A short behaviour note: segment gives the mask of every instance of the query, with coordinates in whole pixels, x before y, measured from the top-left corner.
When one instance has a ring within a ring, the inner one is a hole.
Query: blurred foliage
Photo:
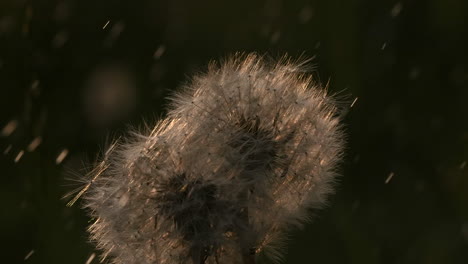
[[[1,152],[0,219],[1,244],[0,257],[2,263],[86,263],[95,248],[88,241],[85,229],[89,220],[78,204],[69,208],[61,197],[80,184],[72,186],[88,168],[108,142],[130,126],[143,127],[144,121],[150,125],[163,114],[167,96],[196,72],[204,70],[208,62],[238,51],[255,51],[275,58],[287,52],[294,57],[314,57],[314,76],[329,86],[329,90],[342,96],[345,106],[358,98],[344,119],[348,135],[347,157],[342,169],[344,175],[328,208],[318,213],[316,219],[304,230],[291,234],[284,263],[467,263],[468,259],[468,78],[468,2],[464,0],[353,1],[337,0],[307,1],[263,0],[212,1],[34,0],[0,0],[0,148]]]

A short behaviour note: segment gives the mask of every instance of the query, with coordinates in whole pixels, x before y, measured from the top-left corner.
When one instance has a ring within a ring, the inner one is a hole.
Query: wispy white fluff
[[[262,252],[276,260],[279,256],[278,246],[285,231],[293,226],[300,226],[307,218],[310,209],[322,208],[331,192],[336,173],[336,167],[342,155],[343,142],[336,108],[333,101],[319,85],[303,73],[303,66],[284,58],[275,64],[270,64],[257,54],[235,55],[219,65],[212,63],[206,73],[197,76],[178,94],[174,96],[167,118],[159,122],[149,135],[136,134],[130,139],[120,140],[117,147],[108,152],[91,176],[93,180],[84,196],[86,205],[95,221],[89,228],[93,240],[114,263],[138,264],[151,263],[191,263],[195,264],[224,263],[255,263],[256,256]]]

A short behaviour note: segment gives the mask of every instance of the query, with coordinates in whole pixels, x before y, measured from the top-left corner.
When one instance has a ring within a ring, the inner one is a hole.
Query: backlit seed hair
[[[256,54],[235,55],[219,65],[213,62],[206,73],[195,76],[178,94],[174,95],[167,118],[159,122],[151,133],[143,135],[136,133],[133,137],[116,142],[90,176],[92,180],[84,189],[85,206],[95,221],[89,228],[92,238],[113,263],[130,264],[182,263],[205,264],[255,263],[257,256],[262,253],[277,261],[280,257],[278,249],[284,234],[290,227],[300,226],[307,220],[311,210],[323,207],[336,179],[336,168],[342,157],[343,142],[337,109],[332,98],[303,71],[303,65],[284,58],[272,65]]]

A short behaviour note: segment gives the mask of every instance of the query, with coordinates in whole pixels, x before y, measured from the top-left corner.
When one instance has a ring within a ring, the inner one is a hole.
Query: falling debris
[[[466,167],[467,162],[465,161],[463,161],[460,165],[459,167],[461,171],[462,170]]]
[[[116,64],[108,64],[96,68],[85,83],[83,97],[83,108],[86,120],[91,125],[95,127],[106,127],[123,120],[135,110],[137,99],[137,89],[135,80],[132,73],[124,66]]]
[[[408,76],[410,80],[414,80],[418,78],[420,74],[421,71],[420,68],[416,67],[413,67],[410,71]]]
[[[89,257],[85,263],[86,264],[90,264],[92,262],[96,255],[95,253],[92,253]]]
[[[382,46],[381,45],[381,50],[384,50],[386,48],[387,44],[387,42],[384,42]]]
[[[359,207],[360,206],[360,202],[359,200],[355,200],[352,205],[352,209],[351,207],[352,212],[356,211]]]
[[[272,44],[276,44],[280,38],[281,34],[282,33],[278,30],[279,31],[275,31],[272,35],[270,41]]]
[[[67,42],[68,38],[68,33],[64,31],[61,31],[56,34],[52,40],[52,46],[55,48],[59,48],[63,47],[66,42]]]
[[[359,162],[360,158],[360,155],[358,154],[356,155],[355,155],[353,159],[353,163],[355,163]]]
[[[425,187],[425,184],[423,180],[418,180],[415,185],[415,190],[419,193],[423,191],[424,191]]]
[[[5,149],[3,153],[5,155],[7,155],[11,149],[12,147],[12,146],[10,143]]]
[[[23,36],[27,36],[29,34],[30,30],[30,24],[33,14],[33,10],[32,6],[28,5],[25,10],[25,18],[24,22],[22,26],[22,32]]]
[[[350,106],[351,109],[357,101],[358,99],[358,97],[356,97],[353,101],[351,105]]]
[[[105,29],[108,25],[110,22],[110,20],[108,20],[105,25],[104,25],[102,29]]]
[[[125,23],[122,21],[117,21],[119,22],[115,23],[111,30],[111,34],[113,38],[116,38],[124,31],[125,27]]]
[[[402,9],[402,4],[403,3],[399,2],[397,3],[396,3],[394,7],[392,9],[390,13],[392,17],[397,17],[400,13]]]
[[[160,45],[156,50],[153,55],[154,60],[155,59],[158,59],[163,55],[165,51],[165,47],[164,45]]]
[[[27,260],[34,254],[35,250],[32,250],[25,256],[24,260]]]
[[[65,158],[67,157],[68,153],[68,149],[63,149],[59,155],[57,156],[56,160],[56,164],[58,164],[62,163]]]
[[[41,144],[42,140],[42,138],[41,137],[38,137],[34,138],[28,146],[27,148],[28,152],[32,152]]]
[[[16,120],[12,120],[6,124],[2,130],[1,133],[2,136],[7,137],[11,135],[16,129],[18,125],[18,121]]]
[[[38,89],[40,82],[39,80],[34,80],[31,85],[31,90],[35,90]]]
[[[461,227],[461,233],[464,238],[468,243],[468,222],[464,223],[463,223]]]
[[[309,6],[305,6],[300,12],[298,16],[300,23],[304,24],[308,22],[312,18],[313,14],[313,9]]]
[[[320,48],[321,42],[319,41],[315,44],[314,48],[316,49]]]
[[[392,171],[388,176],[385,181],[385,184],[388,184],[392,179],[394,175],[394,174]]]
[[[22,157],[24,154],[24,150],[21,150],[16,156],[14,160],[15,163],[19,162],[19,161]]]

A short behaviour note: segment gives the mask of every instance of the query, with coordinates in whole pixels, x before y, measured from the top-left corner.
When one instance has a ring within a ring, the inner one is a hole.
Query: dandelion
[[[292,227],[299,227],[307,220],[311,210],[323,207],[335,181],[337,165],[342,155],[343,142],[337,109],[334,102],[319,85],[304,73],[303,64],[291,62],[286,57],[275,64],[268,64],[260,55],[235,55],[220,65],[212,63],[207,72],[196,77],[172,98],[172,104],[166,119],[160,121],[150,133],[133,133],[132,137],[118,141],[91,174],[84,193],[85,203],[95,221],[89,229],[93,239],[104,252],[103,257],[109,256],[114,263],[191,263],[195,264],[226,263],[255,263],[257,255],[264,254],[275,260],[280,259],[279,249],[285,232]]]

